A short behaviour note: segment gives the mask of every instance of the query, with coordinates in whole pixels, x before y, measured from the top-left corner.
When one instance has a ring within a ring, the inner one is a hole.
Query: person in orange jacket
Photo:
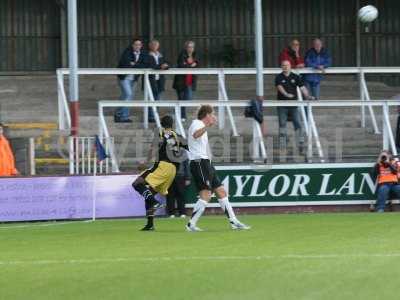
[[[9,176],[15,176],[19,174],[19,173],[15,166],[15,161],[9,142],[4,135],[4,127],[0,122],[0,177]]]
[[[391,153],[387,150],[383,150],[379,156],[378,160],[373,169],[372,176],[377,182],[377,200],[375,206],[375,210],[378,212],[384,212],[386,203],[390,196],[400,199],[400,186],[398,183],[398,168],[397,164],[393,158]]]

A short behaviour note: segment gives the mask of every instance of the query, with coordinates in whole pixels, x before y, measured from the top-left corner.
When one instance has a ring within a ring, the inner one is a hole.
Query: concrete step
[[[54,164],[40,164],[36,166],[36,175],[54,175],[69,174],[69,167],[68,165]]]

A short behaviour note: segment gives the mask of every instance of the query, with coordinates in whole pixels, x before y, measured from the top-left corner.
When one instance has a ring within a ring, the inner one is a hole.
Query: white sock
[[[237,219],[233,209],[229,201],[228,197],[224,197],[226,198],[218,199],[218,200],[222,209],[229,219],[231,221],[237,221]]]
[[[199,199],[194,206],[192,216],[189,222],[192,226],[196,226],[197,223],[199,219],[205,210],[206,207],[208,203],[207,201],[200,199]]]

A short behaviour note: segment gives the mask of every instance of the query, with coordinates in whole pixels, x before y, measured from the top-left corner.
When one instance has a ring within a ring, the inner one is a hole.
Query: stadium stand
[[[66,139],[69,133],[57,131],[57,102],[55,76],[11,76],[2,78],[3,85],[9,87],[7,92],[0,94],[2,102],[2,119],[10,128],[9,132],[10,138],[23,137],[34,137],[36,142],[37,174],[55,174],[68,173]],[[314,110],[314,116],[322,141],[331,145],[343,135],[343,143],[337,146],[343,148],[343,161],[351,162],[373,160],[381,147],[381,136],[373,134],[367,115],[367,128],[360,128],[360,108],[321,108]],[[136,168],[138,161],[142,159],[150,144],[153,129],[143,130],[143,115],[142,110],[133,110],[131,113],[133,124],[115,124],[112,119],[112,109],[105,113],[111,135],[115,137],[116,150],[122,158],[120,162],[122,171],[130,171]],[[81,76],[81,136],[92,136],[98,133],[97,102],[101,99],[118,99],[119,93],[115,78],[111,76]],[[212,131],[210,137],[217,140],[225,134],[229,139],[229,143],[217,142],[212,146],[216,161],[238,163],[237,157],[243,156],[243,163],[251,160],[248,146],[251,141],[252,130],[248,119],[244,118],[242,108],[233,110],[241,138],[232,138],[229,132],[223,133],[216,129]],[[322,84],[322,99],[328,100],[355,99],[359,98],[359,88],[355,76],[339,75],[328,75]],[[226,77],[227,89],[230,99],[250,99],[253,95],[254,86],[247,83],[254,81],[254,76],[236,75]],[[278,126],[275,109],[265,109],[268,136],[274,137],[274,160],[279,163],[292,162],[304,162],[304,158],[288,154],[288,159],[280,158],[277,139]],[[215,77],[199,76],[199,88],[195,99],[217,99],[217,84]],[[388,99],[400,92],[399,88],[388,86],[382,82],[370,82],[368,84],[372,99]],[[265,76],[266,101],[276,99],[272,76]],[[176,96],[172,88],[172,76],[168,76],[164,99],[175,100]],[[143,149],[137,148],[133,140],[139,136],[143,136]],[[333,148],[329,152],[329,161],[338,161]],[[397,114],[393,108],[391,114],[391,121],[394,129]],[[376,115],[379,126],[382,122],[378,110]],[[138,91],[138,99],[143,98],[142,91]],[[194,116],[193,108],[189,116]],[[226,151],[230,153],[229,158]],[[166,112],[161,110],[161,114]]]

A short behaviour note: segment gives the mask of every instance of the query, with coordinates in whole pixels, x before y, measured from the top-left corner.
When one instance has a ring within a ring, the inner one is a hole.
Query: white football
[[[365,23],[369,23],[374,21],[378,16],[378,10],[375,6],[371,5],[368,5],[361,8],[358,13],[358,17],[361,22]]]

